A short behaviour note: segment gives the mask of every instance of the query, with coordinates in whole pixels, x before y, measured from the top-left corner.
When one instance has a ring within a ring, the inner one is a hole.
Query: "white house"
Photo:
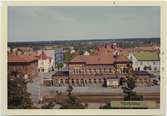
[[[40,55],[38,57],[38,71],[41,72],[47,73],[53,70],[54,66],[54,61],[52,57],[48,57],[43,50]]]
[[[70,52],[71,54],[75,53],[75,50],[73,48]]]
[[[135,53],[130,53],[128,57],[128,59],[132,61],[132,64],[133,70],[140,71],[145,71],[143,70],[147,71],[151,71],[155,72],[160,71],[160,63],[159,54],[156,52],[133,52]]]
[[[90,54],[87,50],[86,52],[85,50],[84,55],[90,55]]]

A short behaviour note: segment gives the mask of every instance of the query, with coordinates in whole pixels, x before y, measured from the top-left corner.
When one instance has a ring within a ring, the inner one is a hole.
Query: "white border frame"
[[[154,1],[151,2],[147,1],[136,1],[138,2],[130,1],[115,1],[115,5],[113,1],[104,1],[106,2],[100,1],[53,1],[55,0],[47,1],[42,1],[38,0],[34,1],[18,1],[14,0],[12,1],[4,1],[2,4],[2,36],[1,53],[2,63],[1,61],[2,77],[2,93],[3,91],[2,100],[3,100],[2,111],[4,115],[164,115],[165,111],[165,73],[164,69],[165,65],[165,53],[166,55],[165,47],[166,39],[165,41],[166,33],[166,26],[165,28],[166,20],[166,11],[165,13],[166,7],[166,3],[161,1],[162,2]],[[82,110],[78,109],[74,110],[58,109],[52,109],[48,110],[40,109],[31,109],[25,110],[17,109],[19,110],[11,109],[7,109],[7,39],[7,31],[8,33],[7,26],[8,28],[7,21],[7,7],[9,6],[160,6],[161,11],[160,15],[161,13],[160,20],[161,18],[160,27],[160,41],[161,47],[160,45],[161,53],[160,62],[161,64],[160,69],[161,69],[160,73],[161,77],[160,94],[160,109],[103,109],[105,110],[97,109],[86,109]]]

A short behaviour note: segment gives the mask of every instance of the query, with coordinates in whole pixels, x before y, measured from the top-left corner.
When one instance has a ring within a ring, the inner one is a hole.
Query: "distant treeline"
[[[154,44],[159,45],[160,43],[160,38],[132,38],[134,39],[130,38],[131,39],[126,38],[128,39],[105,39],[83,40],[65,40],[59,41],[61,40],[57,41],[41,41],[25,42],[8,42],[8,46],[12,48],[15,47],[22,47],[22,46],[26,47],[43,46],[56,46],[54,45],[61,46],[72,46],[77,47],[82,46],[86,47],[95,46],[93,47],[97,46],[102,45],[106,43],[118,43],[119,46],[124,48],[128,48],[138,46],[140,44]]]

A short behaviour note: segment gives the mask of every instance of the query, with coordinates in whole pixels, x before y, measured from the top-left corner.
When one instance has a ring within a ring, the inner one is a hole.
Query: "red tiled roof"
[[[114,56],[112,55],[93,55],[87,56],[79,55],[75,57],[69,62],[72,63],[79,63],[94,64],[113,64],[115,62],[128,62],[128,58],[127,58],[123,56],[112,57]]]
[[[43,50],[42,52],[38,57],[39,59],[43,59],[44,60],[49,59],[49,58],[45,53]]]
[[[38,59],[33,56],[29,55],[19,55],[13,54],[9,54],[8,57],[8,63],[17,63],[28,62],[32,62],[36,60]]]
[[[112,54],[116,51],[120,51],[120,52],[124,50],[124,49],[117,46],[118,45],[110,44],[105,44],[105,45],[97,48],[95,52],[95,54],[99,54],[97,55],[101,54],[99,55],[108,54]]]
[[[127,57],[123,56],[118,56],[115,58],[115,62],[128,62],[129,61]]]

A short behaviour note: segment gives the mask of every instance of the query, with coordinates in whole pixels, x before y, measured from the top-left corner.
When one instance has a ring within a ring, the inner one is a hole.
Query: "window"
[[[40,65],[44,65],[44,62],[41,62]]]
[[[77,79],[76,78],[76,83],[79,84],[79,80]]]
[[[109,70],[110,74],[112,71],[112,69],[110,67]]]
[[[141,61],[140,64],[141,65],[144,63]]]
[[[155,67],[154,70],[155,71],[158,69]]]
[[[65,83],[68,84],[68,79],[67,80],[66,78]]]
[[[153,64],[154,65],[157,63],[154,61]]]
[[[104,72],[106,72],[106,68],[104,68]]]
[[[96,83],[96,79],[94,79],[94,83]]]

